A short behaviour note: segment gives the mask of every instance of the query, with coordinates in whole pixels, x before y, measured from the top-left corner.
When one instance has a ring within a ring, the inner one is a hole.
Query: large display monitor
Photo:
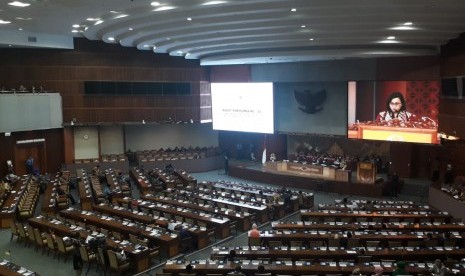
[[[213,129],[218,130],[265,133],[270,134],[274,133],[273,92],[273,83],[211,83]]]
[[[349,82],[348,87],[348,138],[407,142],[438,144],[440,140],[438,136],[438,113],[440,85],[438,81],[359,81],[355,82]]]

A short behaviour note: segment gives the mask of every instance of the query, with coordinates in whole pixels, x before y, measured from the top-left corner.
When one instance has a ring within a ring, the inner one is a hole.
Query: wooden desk
[[[383,223],[363,222],[325,222],[325,223],[305,221],[298,221],[296,222],[290,222],[286,223],[282,222],[272,222],[272,228],[275,230],[330,230],[353,231],[360,229],[368,229],[368,226],[373,227],[373,230],[382,231],[414,231],[437,232],[450,232],[454,231],[461,232],[465,232],[465,223],[456,223],[452,224],[448,223],[422,223],[417,225],[414,223],[384,223],[388,228],[383,229]]]
[[[52,232],[56,235],[63,237],[65,236],[77,238],[82,237],[86,237],[91,234],[84,229],[80,227],[66,225],[58,221],[50,221],[42,217],[38,218],[32,218],[28,220],[30,225],[38,228],[43,232]],[[135,264],[136,269],[137,273],[143,271],[149,268],[150,264],[149,257],[149,250],[148,248],[141,250],[136,249],[135,245],[130,243],[124,244],[108,238],[107,237],[105,241],[108,248],[118,251],[124,250],[127,256],[129,256],[130,261]]]
[[[23,273],[31,273],[31,275],[39,275],[25,268],[10,262],[11,261],[4,260],[2,261],[0,261],[0,275],[5,276],[20,276],[25,274]]]
[[[158,202],[150,201],[143,201],[138,203],[141,207],[172,215],[179,216],[192,219],[196,221],[201,221],[206,223],[209,228],[215,228],[216,236],[222,239],[230,236],[230,225],[229,227],[230,220],[227,218],[215,218],[214,215],[209,214],[205,214],[193,212],[185,209],[181,210],[175,206],[166,205]]]
[[[20,179],[16,181],[11,190],[10,193],[4,202],[0,212],[0,228],[8,228],[12,222],[16,219],[18,206],[20,200],[25,190],[27,185],[30,181],[30,177],[27,175],[23,175]]]
[[[78,189],[80,200],[80,205],[82,210],[91,210],[94,199],[92,195],[92,192],[89,180],[86,171],[83,169],[79,169],[75,171],[77,176],[78,181],[77,186],[78,184]]]
[[[112,231],[119,232],[128,239],[128,234],[132,234],[136,236],[141,236],[147,238],[151,243],[161,247],[167,254],[168,257],[172,257],[179,254],[180,238],[178,235],[162,234],[156,234],[153,232],[135,225],[127,224],[115,220],[111,218],[103,219],[90,212],[83,212],[76,210],[64,210],[59,213],[64,217],[79,221],[85,222],[89,224]]]
[[[298,231],[292,230],[276,231],[273,230],[269,231],[262,231],[260,237],[266,244],[270,241],[280,241],[288,245],[292,241],[302,241],[306,242],[311,241],[325,241],[329,239],[333,239],[335,234],[342,234],[341,231]],[[361,243],[368,241],[379,241],[383,244],[387,244],[388,241],[398,241],[406,245],[408,241],[422,241],[427,238],[426,234],[408,233],[393,231],[380,232],[380,234],[363,232],[361,231],[355,231],[352,238],[359,239]],[[451,235],[451,239],[461,239],[465,236],[459,232],[458,235]]]
[[[322,260],[333,259],[337,261],[342,260],[350,260],[357,261],[357,258],[360,254],[357,248],[348,250],[336,247],[315,249],[303,249],[295,247],[290,248],[286,247],[279,249],[264,248],[243,246],[244,247],[226,248],[212,247],[212,257],[217,257],[214,259],[223,259],[228,255],[230,250],[234,249],[238,256],[251,260],[255,260],[258,258],[270,258],[273,262],[278,258],[292,258],[293,262],[302,259],[307,259],[311,258],[317,260]],[[403,249],[392,249],[370,248],[366,251],[366,255],[371,256],[373,261],[389,260],[420,261],[429,261],[434,262],[435,259],[441,259],[445,260],[447,257],[461,259],[465,254],[465,249],[456,249],[439,247],[436,249],[416,249],[412,247]]]
[[[152,186],[146,177],[146,175],[137,169],[136,168],[132,168],[129,173],[131,178],[138,186],[142,195],[144,195],[148,193],[151,193],[151,190]]]
[[[228,218],[233,221],[237,221],[242,230],[242,231],[246,231],[250,230],[251,226],[251,221],[250,214],[245,215],[245,214],[235,212],[231,210],[227,211],[222,209],[216,209],[210,206],[208,207],[203,204],[198,204],[190,202],[183,201],[168,197],[151,196],[147,195],[141,197],[142,199],[156,202],[160,202],[166,204],[173,204],[177,206],[198,210],[205,212],[212,213],[216,213]]]
[[[395,212],[358,212],[356,211],[352,212],[324,211],[317,211],[301,210],[301,216],[302,220],[308,220],[312,218],[318,218],[322,219],[327,217],[342,218],[365,218],[371,220],[374,218],[383,218],[390,219],[388,218],[405,219],[413,219],[417,222],[421,222],[422,219],[440,219],[446,222],[450,222],[452,217],[450,215],[442,213],[422,212],[413,212],[409,213]]]
[[[309,264],[305,262],[292,263],[288,264],[275,262],[271,264],[264,264],[265,268],[265,271],[270,272],[273,274],[293,275],[328,274],[337,274],[350,275],[355,268],[356,267],[360,269],[360,273],[364,275],[370,275],[374,273],[374,266],[370,264],[368,265],[356,265],[352,262],[335,262],[334,265],[330,263],[324,263],[324,265],[319,263]],[[234,270],[235,264],[230,262],[226,263],[221,262],[211,263],[206,264],[194,263],[194,270],[198,275],[215,274],[221,274],[225,275]],[[163,272],[168,273],[172,273],[175,275],[185,272],[186,263],[182,262],[176,262],[168,261],[163,269]],[[247,260],[242,262],[242,271],[248,275],[252,275],[257,269],[260,262],[257,261],[253,262]],[[420,273],[423,273],[429,269],[418,267],[419,263],[417,266],[406,266],[406,270],[410,274],[416,275]],[[394,267],[384,264],[384,273],[389,274],[394,270]],[[465,272],[465,269],[462,267],[458,269],[458,273],[461,274]]]

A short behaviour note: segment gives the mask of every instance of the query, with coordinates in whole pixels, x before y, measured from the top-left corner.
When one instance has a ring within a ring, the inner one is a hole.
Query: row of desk
[[[363,264],[356,264],[353,262],[332,262],[312,263],[301,261],[299,262],[274,262],[270,264],[263,264],[266,272],[284,275],[319,275],[336,274],[351,275],[355,268],[359,269],[361,275],[369,275],[374,274],[374,265],[381,265],[384,269],[384,273],[390,274],[395,270],[395,266],[390,262],[382,263],[378,262]],[[226,274],[234,270],[236,264],[232,262],[205,261],[205,260],[193,263],[194,270],[197,275],[216,274]],[[427,273],[433,264],[431,263],[409,263],[406,269],[407,272],[414,275]],[[184,262],[173,262],[169,261],[162,270],[166,273],[172,273],[175,275],[185,272],[185,268],[188,263]],[[258,261],[251,261],[245,260],[241,262],[242,271],[250,276],[257,271],[259,265],[263,265]],[[461,263],[452,268],[455,275],[463,275],[465,272],[465,264]]]
[[[61,237],[70,237],[78,239],[81,238],[85,239],[87,236],[91,235],[96,238],[99,237],[104,237],[104,235],[99,233],[91,233],[81,227],[77,226],[64,224],[64,223],[55,219],[53,220],[49,220],[43,217],[36,217],[28,220],[29,224],[43,232],[52,233]],[[123,250],[128,257],[135,265],[136,271],[140,272],[148,269],[150,264],[149,255],[149,248],[143,248],[135,245],[127,241],[120,241],[108,238],[105,238],[105,242],[107,247],[114,250],[119,251]]]

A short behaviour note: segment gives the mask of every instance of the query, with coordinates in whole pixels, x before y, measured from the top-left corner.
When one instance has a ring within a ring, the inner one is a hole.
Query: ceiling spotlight
[[[404,25],[406,26],[410,26],[414,24],[411,22],[405,22]]]
[[[298,10],[296,8],[292,8],[291,11],[292,12],[296,12]]]
[[[115,38],[113,37],[108,37],[108,40],[111,41],[115,41]]]
[[[158,6],[162,5],[158,2],[155,1],[151,2],[151,6]]]
[[[308,40],[313,41],[314,41],[314,38],[311,38]]]
[[[30,3],[25,3],[18,1],[14,1],[7,4],[9,5],[19,7],[27,7],[31,5]]]
[[[193,18],[189,17],[188,16],[187,21],[192,21],[192,19]]]
[[[24,29],[22,28],[18,28],[19,31],[22,31]]]
[[[126,14],[120,14],[114,17],[114,19],[116,19],[123,18],[129,16]]]
[[[79,24],[75,24],[71,26],[74,28],[78,28],[81,26]]]
[[[385,39],[391,40],[395,40],[397,38],[394,36],[389,36]]]
[[[129,31],[133,31],[134,29],[130,27],[131,28],[128,28]]]
[[[94,25],[98,25],[103,23],[105,21],[101,20],[98,20],[98,21],[94,23]]]
[[[227,3],[227,1],[209,1],[202,4],[203,5],[214,5]]]
[[[99,18],[95,18],[89,17],[85,20],[90,21],[98,21],[101,19]]]
[[[78,33],[80,31],[73,29],[75,30],[70,31],[73,33]]]
[[[306,25],[301,25],[301,28],[306,28]]]
[[[10,24],[11,22],[12,21],[1,20],[0,18],[0,24]]]
[[[161,6],[157,8],[153,11],[165,11],[175,9],[175,7],[171,6]]]

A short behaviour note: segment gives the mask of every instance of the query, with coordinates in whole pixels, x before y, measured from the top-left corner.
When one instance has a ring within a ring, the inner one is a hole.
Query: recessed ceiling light
[[[98,21],[101,19],[99,18],[95,18],[89,17],[85,20],[90,21]]]
[[[19,31],[22,31],[24,29],[22,28],[18,28]]]
[[[401,42],[394,40],[379,40],[381,41],[377,41],[377,43],[390,44],[396,44]]]
[[[406,26],[410,26],[414,24],[411,22],[405,22],[404,25]]]
[[[187,21],[192,21],[192,19],[193,18],[189,17],[188,16]]]
[[[161,6],[157,8],[153,11],[165,11],[175,9],[175,7],[171,6]]]
[[[80,31],[74,29],[75,30],[70,31],[73,33],[76,33]]]
[[[19,17],[15,17],[15,19],[20,20],[28,21],[33,19],[29,17],[27,18]]]
[[[74,28],[78,28],[81,26],[79,24],[75,24],[71,26]]]
[[[411,26],[396,26],[398,27],[393,27],[389,29],[391,30],[417,30],[418,28]]]
[[[108,37],[107,39],[110,41],[115,41],[115,38],[113,37]]]
[[[30,6],[30,3],[25,3],[18,1],[14,1],[7,4],[9,5],[19,7],[26,7]]]
[[[203,5],[214,5],[227,3],[227,1],[209,1],[202,4]]]
[[[158,6],[162,5],[158,2],[155,1],[151,2],[151,6]]]
[[[133,31],[135,29],[131,28],[128,28],[129,31]]]
[[[395,40],[397,38],[394,36],[389,36],[385,39],[391,40]]]
[[[298,10],[296,8],[292,8],[291,11],[292,12],[296,12]]]
[[[149,48],[151,46],[147,44],[146,44],[142,46],[145,48]]]
[[[0,24],[10,24],[11,22],[12,21],[1,20],[0,18]]]
[[[100,20],[96,22],[95,21],[94,25],[98,25],[103,23],[105,21],[101,20]]]
[[[306,28],[306,25],[301,25],[301,28]]]
[[[314,38],[311,38],[308,40],[313,41],[314,41]]]
[[[116,19],[123,18],[129,16],[126,14],[120,14],[114,17],[114,19]]]

